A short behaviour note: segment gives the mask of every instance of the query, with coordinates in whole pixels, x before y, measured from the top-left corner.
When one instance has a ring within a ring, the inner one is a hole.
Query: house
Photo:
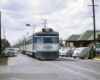
[[[94,41],[94,34],[93,30],[87,30],[87,31],[79,35],[72,35],[65,40],[65,43],[66,47],[87,47],[88,44]],[[95,40],[96,42],[100,42],[100,30],[96,30],[95,35]]]
[[[8,41],[5,39],[1,39],[1,48],[4,49],[10,46]]]

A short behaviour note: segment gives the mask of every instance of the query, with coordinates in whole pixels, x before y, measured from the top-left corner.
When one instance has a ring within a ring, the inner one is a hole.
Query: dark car
[[[68,50],[67,50],[66,55],[68,58],[68,56],[72,57],[74,50],[70,49]]]

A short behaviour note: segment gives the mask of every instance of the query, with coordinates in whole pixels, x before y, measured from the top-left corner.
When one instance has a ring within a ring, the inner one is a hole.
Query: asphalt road
[[[75,59],[68,57],[59,57],[58,59],[51,61],[41,61],[33,58],[29,56],[22,54],[18,53],[13,57],[4,58],[0,59],[0,80],[100,80],[100,61],[98,60],[89,60],[87,59],[83,60],[79,59]]]

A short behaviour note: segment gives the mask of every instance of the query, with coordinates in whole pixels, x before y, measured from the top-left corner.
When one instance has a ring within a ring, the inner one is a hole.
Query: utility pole
[[[5,27],[3,30],[3,35],[5,41]]]
[[[6,48],[6,44],[5,33],[5,28],[3,29],[4,31],[3,30],[4,38],[4,50]]]
[[[46,19],[42,21],[44,21],[43,25],[44,23],[44,25],[45,30],[47,26],[46,25],[48,20]]]
[[[20,51],[20,38],[19,40],[19,44],[18,47]]]
[[[36,28],[35,23],[33,27],[32,25],[33,29],[33,35],[35,32],[35,26]]]
[[[94,0],[92,0],[92,5],[88,5],[88,6],[92,6],[93,12],[93,20],[94,32],[94,49],[96,48],[95,35],[95,6],[99,6],[98,5],[94,5]],[[94,57],[96,53],[95,54],[95,50],[94,53]]]
[[[1,52],[0,50],[0,56],[2,53],[1,54],[2,49],[1,51],[2,47],[1,36],[1,11],[0,13],[0,46],[1,50],[0,48]]]

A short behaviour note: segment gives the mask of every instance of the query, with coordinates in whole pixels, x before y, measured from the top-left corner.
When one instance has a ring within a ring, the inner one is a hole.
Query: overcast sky
[[[42,24],[44,19],[48,19],[47,23],[47,27],[49,28],[53,28],[54,30],[59,32],[60,36],[60,38],[65,39],[72,35],[73,34],[80,34],[88,30],[93,30],[93,25],[92,10],[92,6],[86,6],[88,5],[92,5],[92,0],[0,0],[0,4],[1,18],[2,22],[1,20],[2,34],[2,38],[4,38],[3,33],[4,27],[5,29],[5,36],[6,38],[11,44],[12,45],[17,42],[18,42],[18,40],[23,38],[23,36],[27,36],[27,34],[28,32],[30,36],[32,33],[32,31],[34,24],[36,25],[35,30],[35,32],[39,31],[45,26]],[[94,0],[96,5],[99,5],[95,7],[96,21],[96,29],[100,31],[100,0]],[[31,25],[31,27],[26,26],[27,23]]]

